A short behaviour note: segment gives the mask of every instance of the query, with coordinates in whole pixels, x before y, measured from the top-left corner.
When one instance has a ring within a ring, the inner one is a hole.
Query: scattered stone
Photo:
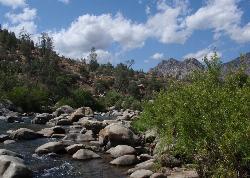
[[[99,155],[92,151],[87,149],[81,149],[79,150],[72,156],[74,159],[83,160],[93,159],[100,158],[100,155]]]
[[[10,138],[12,139],[19,140],[30,140],[39,138],[43,137],[43,135],[39,133],[37,133],[32,130],[25,128],[21,128],[19,129],[14,131],[10,134]]]
[[[54,134],[65,134],[66,133],[65,129],[59,126],[54,126],[56,127],[46,128],[45,128],[38,132],[38,133],[42,134],[46,137],[50,137]]]
[[[43,145],[42,145],[35,150],[35,153],[40,154],[54,153],[61,153],[65,152],[65,144],[62,142],[51,142],[47,143]]]
[[[142,154],[140,155],[139,155],[138,159],[143,162],[148,160],[153,159],[153,156],[152,156],[148,154]]]
[[[70,120],[66,119],[63,119],[59,120],[57,123],[56,121],[56,125],[71,125],[72,123]]]
[[[68,134],[62,139],[64,140],[68,140],[77,142],[81,142],[94,141],[95,139],[92,134],[88,132],[88,133],[86,132],[85,134],[73,133]]]
[[[90,117],[94,116],[92,109],[88,107],[80,107],[82,108],[78,108],[75,112],[73,112],[69,118],[69,119],[71,122],[75,122],[79,121],[79,119],[85,116],[92,116]]]
[[[135,149],[133,147],[126,145],[118,145],[118,146],[111,148],[106,152],[109,153],[113,156],[112,157],[116,158],[124,155],[128,155],[133,154],[135,153]]]
[[[81,119],[81,121],[80,122],[83,127],[84,127],[88,130],[92,130],[95,135],[99,133],[101,129],[105,128],[105,127],[108,125],[104,123],[99,121],[91,120],[84,118],[86,119]]]
[[[120,157],[119,157],[110,162],[110,164],[123,166],[127,166],[131,165],[136,164],[137,160],[138,161],[135,155],[125,155]]]
[[[153,172],[149,170],[141,169],[142,170],[138,170],[131,174],[130,177],[131,178],[149,178],[153,173]]]

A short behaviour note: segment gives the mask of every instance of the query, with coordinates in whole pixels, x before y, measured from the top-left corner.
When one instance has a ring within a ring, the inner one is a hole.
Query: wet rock
[[[6,121],[9,123],[19,122],[17,123],[22,122],[23,122],[22,118],[18,116],[6,116]]]
[[[4,143],[4,145],[12,144],[16,142],[15,140],[6,140],[2,143]]]
[[[73,144],[75,145],[71,145],[67,147],[66,148],[67,153],[72,155],[78,151],[78,150],[86,148],[85,147],[85,145],[83,144]]]
[[[23,157],[19,154],[9,150],[4,149],[0,149],[0,155],[6,155],[16,157],[22,158]]]
[[[131,130],[124,126],[120,124],[111,124],[107,126],[99,132],[99,141],[101,145],[106,145],[109,141],[111,145],[114,146],[121,144],[133,145],[137,142],[138,138]]]
[[[167,178],[167,176],[162,173],[155,173],[151,175],[150,178]]]
[[[125,155],[120,157],[119,157],[110,162],[110,164],[123,166],[127,166],[131,165],[136,164],[138,160],[137,159],[135,155]]]
[[[131,174],[130,177],[131,178],[149,178],[153,173],[153,172],[149,170],[141,169],[142,170],[138,170]]]
[[[65,106],[62,106],[55,110],[57,111],[53,112],[53,115],[56,117],[60,116],[62,114],[70,114],[74,112],[74,109],[71,107],[67,105],[63,105]]]
[[[38,114],[31,122],[34,124],[45,124],[54,117],[50,114],[48,113],[41,113],[43,114]]]
[[[113,156],[112,157],[116,158],[124,155],[128,155],[135,154],[136,150],[132,147],[127,145],[118,145],[118,146],[111,148],[106,152],[109,153]]]
[[[73,156],[72,155],[73,159],[84,160],[93,159],[100,158],[100,155],[99,155],[92,151],[87,149],[82,149],[78,150]]]
[[[19,140],[30,140],[39,138],[43,137],[43,135],[39,133],[37,133],[32,130],[25,128],[21,128],[19,129],[14,131],[10,134],[10,138],[12,139]]]
[[[95,139],[91,133],[87,132],[85,134],[71,133],[66,135],[63,139],[64,140],[68,140],[77,142],[81,142],[94,141]]]
[[[42,134],[46,137],[50,137],[54,134],[65,134],[66,132],[64,128],[59,126],[54,126],[56,127],[46,128],[45,128],[40,131],[37,132],[41,134]]]
[[[1,155],[0,158],[0,177],[3,178],[32,178],[32,173],[26,165],[24,165],[24,161],[20,158],[15,157],[6,155]]]
[[[135,167],[128,170],[127,173],[130,174],[138,170],[143,169],[152,170],[154,166],[154,159],[149,160],[138,164],[135,166]]]
[[[54,153],[61,153],[65,152],[65,144],[62,142],[51,142],[47,143],[43,145],[42,145],[35,150],[35,153],[40,154]]]
[[[1,134],[0,137],[0,143],[4,142],[4,141],[9,139],[9,136],[7,135]]]
[[[94,116],[94,114],[91,108],[87,107],[83,107],[79,108],[74,112],[70,115],[69,119],[71,122],[75,122],[79,121],[80,118],[87,116],[92,116],[90,117]]]

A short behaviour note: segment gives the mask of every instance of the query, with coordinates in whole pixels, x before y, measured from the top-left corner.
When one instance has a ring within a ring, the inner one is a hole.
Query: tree
[[[90,71],[94,72],[95,71],[98,69],[99,65],[97,61],[97,55],[96,50],[93,46],[93,49],[92,47],[90,53],[88,57],[90,62],[89,63],[89,67]]]
[[[132,96],[137,99],[140,99],[141,97],[140,91],[138,86],[136,82],[135,81],[131,81],[128,86],[128,94]]]
[[[20,32],[19,36],[20,42],[20,46],[19,44],[20,51],[27,59],[28,64],[30,64],[30,59],[32,51],[33,48],[34,50],[34,45],[33,41],[32,41],[29,33],[27,33],[24,29]]]
[[[50,37],[49,36],[47,33],[41,33],[41,37],[39,38],[40,42],[39,46],[40,48],[41,54],[44,56],[49,56],[53,51],[54,46],[53,45],[53,39]]]

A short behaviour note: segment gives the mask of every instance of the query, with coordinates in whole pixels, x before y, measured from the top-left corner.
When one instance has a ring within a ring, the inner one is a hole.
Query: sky
[[[250,0],[0,0],[0,23],[2,27],[14,32],[18,35],[23,29],[30,34],[35,42],[42,32],[46,32],[53,38],[55,50],[58,54],[78,60],[78,59],[87,57],[91,48],[95,46],[98,57],[98,62],[103,63],[109,62],[116,64],[132,59],[135,60],[134,68],[146,71],[155,66],[161,61],[172,57],[181,60],[192,57],[196,58],[201,61],[204,56],[210,56],[216,51],[224,63],[237,57],[242,53],[250,52]]]

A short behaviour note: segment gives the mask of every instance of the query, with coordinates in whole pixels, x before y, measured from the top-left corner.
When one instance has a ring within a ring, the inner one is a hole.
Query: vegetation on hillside
[[[140,119],[133,124],[138,130],[157,129],[161,139],[162,151],[176,156],[186,163],[194,163],[198,172],[201,177],[246,177],[247,171],[249,174],[250,160],[250,78],[243,72],[243,68],[236,72],[229,74],[223,78],[221,76],[221,63],[216,55],[210,60],[205,59],[207,70],[198,72],[190,77],[190,82],[173,82],[167,91],[160,92],[155,100],[146,105]]]
[[[90,106],[97,110],[102,110],[108,107],[115,105],[120,108],[126,108],[141,109],[141,102],[146,99],[149,99],[165,85],[163,80],[153,75],[148,75],[141,71],[135,71],[130,67],[135,63],[131,59],[125,64],[121,63],[114,67],[111,63],[103,64],[97,63],[97,54],[94,47],[90,50],[90,54],[87,59],[78,60],[73,60],[63,57],[57,55],[53,48],[53,39],[49,37],[47,33],[42,33],[37,44],[33,42],[30,35],[24,31],[20,33],[18,39],[13,32],[0,28],[0,99],[6,98],[11,100],[18,106],[27,112],[32,111],[45,111],[50,110],[54,106],[58,106],[64,104],[69,104],[73,107]],[[113,95],[119,96],[119,100],[113,101]]]

